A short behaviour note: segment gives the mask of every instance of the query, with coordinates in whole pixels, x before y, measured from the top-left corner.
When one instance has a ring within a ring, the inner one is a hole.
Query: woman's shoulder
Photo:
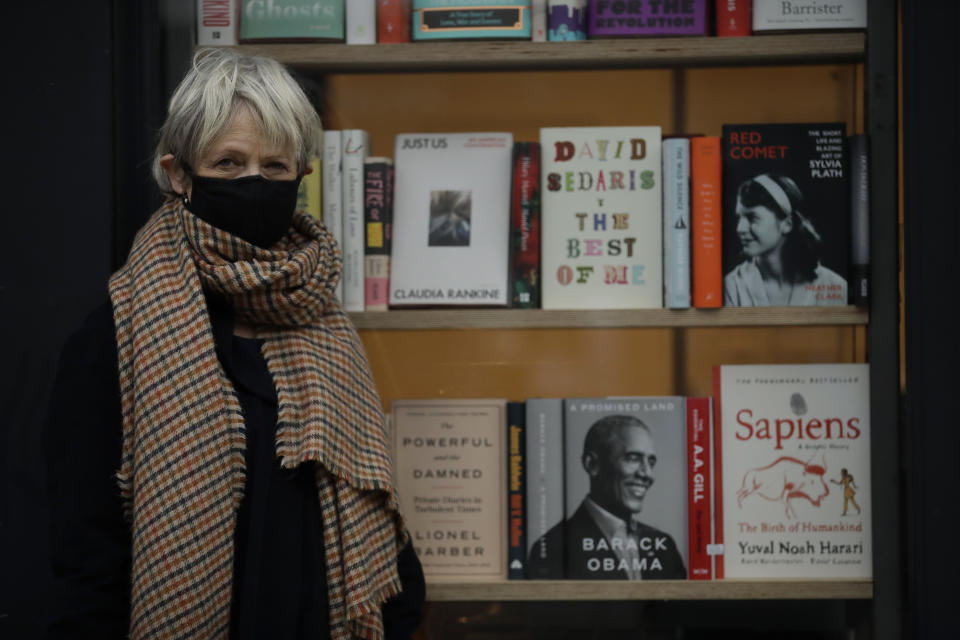
[[[830,285],[835,284],[846,285],[846,279],[842,276],[829,268],[821,264],[816,269],[816,280],[818,284],[825,284]]]

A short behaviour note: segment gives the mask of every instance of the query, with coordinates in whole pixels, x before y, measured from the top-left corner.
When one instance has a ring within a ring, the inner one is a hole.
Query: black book
[[[508,539],[508,579],[524,579],[526,575],[526,459],[526,436],[525,432],[526,414],[525,402],[520,401],[507,403],[507,429],[508,481],[507,485],[508,495],[507,505]]]

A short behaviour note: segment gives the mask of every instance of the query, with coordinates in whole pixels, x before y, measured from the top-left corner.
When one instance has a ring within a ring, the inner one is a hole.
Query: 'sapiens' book
[[[691,224],[692,296],[693,306],[699,308],[711,308],[723,306],[722,256],[722,203],[721,150],[720,137],[703,136],[691,139]]]
[[[414,546],[428,581],[493,581],[505,579],[507,565],[506,484],[506,399],[442,399],[420,400],[397,399],[391,405],[394,452],[394,475],[401,508]]]
[[[323,222],[335,239],[342,254],[343,248],[343,206],[342,145],[342,130],[325,130],[323,134],[322,151],[323,155],[322,166],[322,200]],[[341,273],[336,288],[336,296],[339,301],[343,302],[343,273]]]
[[[512,133],[460,133],[402,134],[396,137],[393,242],[390,287],[390,306],[505,306],[509,303],[508,284]]]
[[[444,39],[512,39],[531,40],[531,0],[413,0],[412,40],[416,41]]]
[[[661,0],[634,0],[627,2],[620,0],[589,0],[587,15],[587,33],[589,39],[613,37],[698,35],[702,36],[707,34],[708,19],[707,0],[686,0],[682,2],[665,2]]]
[[[369,154],[369,134],[363,129],[347,129],[342,132],[343,239],[341,247],[343,252],[343,306],[346,311],[365,311],[364,247],[364,163]]]
[[[548,0],[547,15],[547,41],[574,41],[587,39],[587,20],[588,0]]]
[[[867,364],[806,364],[798,365],[722,365],[714,370],[717,520],[717,542],[723,544],[723,555],[717,557],[717,578],[871,578],[872,566],[869,369]]]
[[[714,574],[713,560],[714,542],[714,501],[712,465],[713,412],[712,397],[686,397],[686,437],[688,512],[688,571],[690,580],[711,580]]]
[[[369,311],[387,311],[389,301],[389,282],[392,227],[392,209],[393,163],[389,157],[368,157],[365,162],[364,176],[365,186],[364,208],[365,226],[365,255],[364,259],[365,309]]]
[[[525,403],[521,401],[513,401],[507,403],[507,453],[508,475],[507,487],[508,495],[507,513],[508,531],[508,579],[524,579],[526,575],[526,505],[526,413]]]
[[[511,306],[518,308],[540,308],[540,168],[541,160],[539,142],[515,142],[514,146],[511,209],[510,250]]]
[[[569,398],[564,400],[565,521],[567,577],[573,579],[641,580],[662,579],[686,579],[687,531],[687,474],[685,448],[686,419],[684,397],[626,397],[622,398]]]
[[[306,212],[319,221],[322,221],[322,209],[321,194],[322,190],[321,163],[319,156],[315,156],[311,160],[312,171],[302,177],[298,190],[297,199],[297,209]]]
[[[690,208],[690,139],[683,137],[673,137],[663,140],[663,241],[664,307],[678,309],[690,308],[691,300],[691,283],[690,236],[691,231]]]
[[[347,44],[355,45],[366,44],[375,44],[377,40],[377,0],[346,0],[345,13],[346,34],[345,39]]]
[[[867,28],[867,12],[868,0],[832,0],[828,3],[811,0],[798,0],[787,2],[780,0],[753,0],[752,9],[752,31],[756,33],[804,30],[862,30]]]
[[[526,569],[528,579],[561,579],[565,577],[565,541],[562,531],[564,516],[563,431],[563,400],[559,398],[527,398],[526,403],[526,533],[528,547]],[[559,532],[547,539],[547,533],[556,527],[560,527]]]
[[[850,221],[847,143],[844,123],[725,124],[722,129],[724,306],[811,306],[848,304],[848,261]]]
[[[717,37],[739,37],[751,35],[752,25],[751,15],[752,11],[752,0],[715,0],[715,11],[716,33]]]
[[[221,46],[237,44],[237,25],[239,18],[237,11],[237,0],[196,0],[196,37],[198,46]]]
[[[255,0],[241,2],[239,42],[297,42],[322,41],[343,42],[345,37],[345,11],[344,0],[316,0],[307,6],[299,0]]]
[[[662,241],[661,128],[654,126],[541,128],[540,135],[542,159],[541,200],[542,308],[547,309],[622,309],[663,307]]]
[[[853,304],[866,307],[869,303],[870,275],[870,232],[869,228],[870,214],[869,139],[867,134],[854,134],[849,137],[850,160],[851,210],[851,250],[850,297]]]
[[[412,0],[377,0],[377,42],[382,44],[393,43],[405,43],[411,41],[411,18]]]

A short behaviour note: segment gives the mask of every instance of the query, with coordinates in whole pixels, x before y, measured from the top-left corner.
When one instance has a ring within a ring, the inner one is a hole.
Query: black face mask
[[[189,200],[184,200],[185,207],[207,223],[261,248],[269,248],[281,239],[291,226],[296,204],[300,177],[294,180],[269,180],[260,175],[256,175],[233,179],[226,179],[192,175],[192,192]]]

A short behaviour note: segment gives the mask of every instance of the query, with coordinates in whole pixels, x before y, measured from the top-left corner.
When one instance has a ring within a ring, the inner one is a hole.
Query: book
[[[569,398],[564,400],[564,428],[565,520],[567,579],[686,579],[687,531],[687,506],[685,438],[686,422],[684,397]]]
[[[649,36],[707,35],[708,19],[707,0],[686,0],[682,2],[665,2],[661,0],[589,0],[587,14],[587,39],[618,37]]]
[[[393,160],[385,157],[368,157],[365,161],[364,175],[365,191],[364,199],[365,241],[364,267],[365,311],[387,311],[389,301],[389,282],[392,224]]]
[[[323,154],[322,167],[322,198],[323,222],[334,238],[342,254],[343,248],[343,223],[342,135],[342,130],[325,130],[323,134],[322,150]],[[343,275],[342,270],[336,288],[336,298],[343,303]]]
[[[377,42],[382,44],[411,42],[411,0],[377,0]]]
[[[543,42],[547,40],[547,0],[531,0],[531,40],[535,42]]]
[[[400,504],[414,546],[428,581],[494,581],[506,579],[507,553],[506,496],[506,399],[394,399],[391,404],[394,451],[394,478]]]
[[[851,303],[860,306],[868,306],[870,295],[870,190],[869,163],[869,138],[867,134],[853,134],[849,138],[851,205],[850,296]]]
[[[711,397],[686,397],[686,444],[688,511],[688,572],[690,580],[711,580],[714,575],[712,550],[714,543],[714,497],[712,471],[713,410]]]
[[[512,133],[462,133],[399,134],[396,138],[394,158],[395,168],[393,250],[391,259],[390,306],[505,306],[509,303],[508,284],[511,166],[513,142]]]
[[[412,41],[444,39],[516,39],[529,40],[531,36],[531,0],[413,0],[412,21]]]
[[[319,156],[316,156],[311,159],[310,165],[312,170],[302,176],[298,189],[296,209],[306,212],[319,221],[322,221],[322,207],[321,196],[322,190],[321,161]]]
[[[544,128],[540,130],[541,160],[541,217],[542,309],[606,309],[663,308],[662,245],[661,129],[655,126],[620,126],[616,127],[572,127]]]
[[[346,311],[365,311],[364,248],[365,239],[364,226],[364,163],[369,154],[369,134],[363,129],[344,129],[342,133],[342,143],[343,237],[341,247],[343,254],[343,306]]]
[[[345,37],[345,13],[344,0],[316,0],[307,7],[297,0],[269,0],[269,2],[257,1],[241,3],[239,39],[240,43],[265,42],[305,42],[320,41],[343,42]]]
[[[239,18],[237,11],[237,0],[196,0],[196,42],[198,46],[224,46],[237,44],[237,25]]]
[[[564,479],[561,470],[563,466],[563,400],[559,398],[526,398],[526,529],[528,552],[526,567],[528,579],[561,579],[565,577],[565,563],[564,538],[562,530],[564,517]],[[548,540],[547,533],[556,527],[560,527],[559,534],[555,534]]]
[[[587,0],[548,0],[547,9],[547,41],[574,41],[587,39]]]
[[[791,31],[800,30],[862,30],[867,28],[867,10],[868,0],[833,0],[829,2],[802,1],[786,2],[779,0],[752,0],[752,29],[754,33]]]
[[[716,485],[716,541],[723,545],[723,555],[717,558],[717,578],[870,578],[872,574],[869,366],[865,364],[804,364],[796,365],[721,365],[714,369]]]
[[[691,232],[690,207],[690,139],[683,137],[665,138],[662,143],[663,207],[663,256],[664,306],[673,309],[689,308],[691,303],[691,283],[690,236]]]
[[[705,136],[691,139],[691,226],[692,298],[693,306],[699,308],[710,308],[719,307],[723,305],[722,256],[722,205],[721,146],[719,137]]]
[[[726,124],[722,128],[724,306],[815,306],[848,304],[848,262],[850,223],[847,147],[845,123]]]
[[[525,520],[526,484],[526,410],[525,403],[521,401],[512,401],[507,403],[507,454],[508,474],[507,489],[508,495],[507,506],[508,538],[508,579],[524,579],[526,575],[526,524]]]
[[[539,142],[515,142],[513,156],[513,174],[511,206],[510,255],[510,277],[511,307],[534,309],[540,307],[540,148]]]
[[[739,37],[751,35],[752,27],[752,0],[715,0],[715,13],[716,33],[717,37]]]
[[[346,44],[354,45],[367,44],[375,44],[377,40],[377,0],[346,0],[345,13],[345,38]]]

